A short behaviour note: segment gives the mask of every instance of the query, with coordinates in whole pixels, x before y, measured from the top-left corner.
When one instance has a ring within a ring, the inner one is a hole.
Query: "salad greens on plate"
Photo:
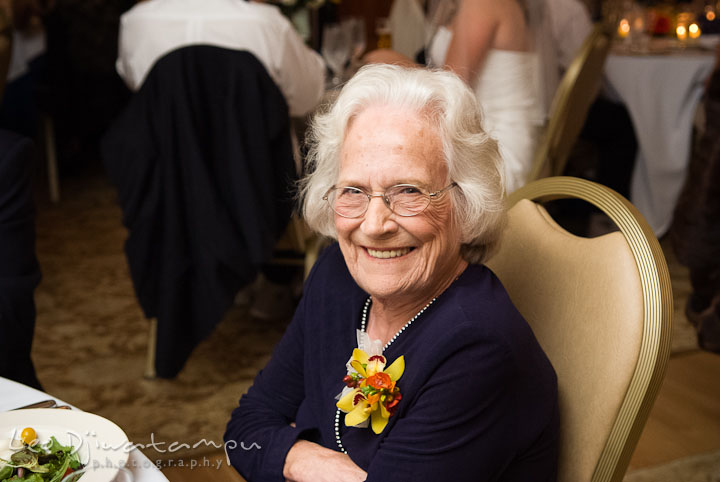
[[[71,446],[64,446],[53,436],[46,444],[29,444],[24,442],[8,459],[0,458],[0,482],[49,482],[74,481],[82,477],[82,472],[75,477],[64,478],[74,472],[83,468],[75,449]]]

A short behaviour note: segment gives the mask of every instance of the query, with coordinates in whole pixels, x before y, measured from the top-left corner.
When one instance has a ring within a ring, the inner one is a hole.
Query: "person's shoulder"
[[[259,2],[243,2],[242,11],[244,15],[253,16],[256,21],[267,26],[272,26],[277,29],[285,30],[292,27],[292,25],[288,19],[283,15],[278,6]]]
[[[137,2],[137,3],[121,15],[121,21],[125,21],[143,17],[154,12],[162,11],[165,3],[160,0],[146,0]]]
[[[490,324],[484,323],[489,328],[496,327],[501,328],[511,322],[515,323],[524,321],[512,302],[505,288],[494,272],[484,265],[471,264],[455,282],[456,286],[448,292],[453,299],[453,305],[462,313],[465,320],[470,323],[494,321]]]
[[[437,334],[446,338],[450,343],[458,343],[470,349],[482,351],[493,345],[495,351],[500,352],[519,363],[528,358],[541,358],[545,356],[527,321],[516,308],[498,277],[485,265],[470,265],[449,290],[441,296],[446,296],[441,305],[441,324],[446,327],[445,335]]]
[[[121,18],[126,19],[139,19],[143,18],[152,19],[164,18],[171,19],[192,19],[199,20],[211,18],[234,19],[246,19],[250,21],[271,22],[283,25],[288,22],[277,6],[263,3],[240,0],[204,0],[200,2],[193,0],[145,0],[137,3],[123,14]]]

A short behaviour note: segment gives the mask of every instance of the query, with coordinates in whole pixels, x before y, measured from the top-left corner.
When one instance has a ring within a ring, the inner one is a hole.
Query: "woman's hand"
[[[292,482],[360,482],[365,481],[367,474],[350,459],[348,455],[328,449],[317,444],[299,439],[291,448],[286,458],[283,474],[287,481]]]

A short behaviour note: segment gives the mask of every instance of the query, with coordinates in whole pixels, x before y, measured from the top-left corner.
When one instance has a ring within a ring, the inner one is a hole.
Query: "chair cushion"
[[[574,236],[555,223],[543,207],[529,200],[521,200],[509,212],[509,221],[499,250],[488,264],[502,281],[515,305],[527,320],[558,374],[561,421],[561,450],[558,481],[584,481],[590,479],[627,389],[638,358],[643,326],[643,297],[637,265],[624,237],[618,232],[590,239]]]

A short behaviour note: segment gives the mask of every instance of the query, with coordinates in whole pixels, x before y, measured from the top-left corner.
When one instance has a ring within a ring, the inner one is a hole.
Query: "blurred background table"
[[[693,123],[697,107],[705,89],[705,82],[713,68],[715,57],[712,51],[693,48],[675,49],[665,47],[653,49],[652,44],[647,52],[642,54],[621,50],[612,51],[606,62],[605,73],[611,95],[626,105],[633,123],[638,143],[638,151],[631,184],[631,200],[645,217],[658,237],[662,236],[670,226],[674,207],[682,187],[690,157]]]

